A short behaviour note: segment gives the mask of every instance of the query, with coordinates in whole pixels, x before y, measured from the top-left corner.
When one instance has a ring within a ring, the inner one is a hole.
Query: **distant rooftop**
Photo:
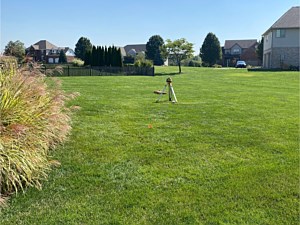
[[[126,45],[124,48],[127,54],[131,49],[133,49],[138,53],[144,51],[145,53],[146,49],[146,44],[135,44],[131,45]]]
[[[37,50],[53,49],[58,49],[58,47],[51,43],[46,40],[41,40],[33,45],[32,46]]]
[[[295,6],[290,9],[277,20],[264,34],[268,32],[268,31],[272,29],[289,28],[300,28],[300,8],[299,6]]]
[[[235,44],[239,45],[240,47],[244,49],[249,48],[256,44],[257,42],[257,40],[255,39],[250,39],[248,40],[226,40],[225,42],[224,49],[228,49],[232,48]]]

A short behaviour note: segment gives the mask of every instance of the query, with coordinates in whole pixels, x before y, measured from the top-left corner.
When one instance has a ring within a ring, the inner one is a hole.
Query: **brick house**
[[[74,60],[75,56],[75,52],[71,49],[68,47],[58,47],[55,45],[45,40],[42,40],[32,45],[26,49],[26,57],[36,62],[53,63],[58,63],[59,61],[59,56],[62,49],[65,53],[67,58],[67,62],[71,62]]]
[[[224,47],[222,49],[222,58],[223,66],[234,66],[236,62],[236,61],[241,60],[246,61],[247,65],[257,66],[261,64],[261,63],[256,54],[256,50],[258,45],[258,43],[256,39],[250,39],[248,40],[226,40],[225,43]]]
[[[300,50],[299,52],[300,41],[300,17],[299,19],[300,11],[300,7],[298,6],[290,9],[282,16],[263,34],[264,38],[263,63],[263,67],[268,69],[273,68],[279,68],[283,69],[288,68],[291,66],[298,67],[299,69],[299,58]]]

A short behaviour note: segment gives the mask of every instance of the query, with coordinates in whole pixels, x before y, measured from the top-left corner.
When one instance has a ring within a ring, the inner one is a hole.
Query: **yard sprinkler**
[[[166,90],[168,86],[168,95],[169,101],[171,101],[173,103],[177,103],[177,99],[175,94],[174,89],[172,85],[172,81],[171,77],[169,77],[166,79],[166,83],[162,91],[154,91],[154,93],[159,94],[159,96],[156,102],[159,102],[163,94],[166,94]]]

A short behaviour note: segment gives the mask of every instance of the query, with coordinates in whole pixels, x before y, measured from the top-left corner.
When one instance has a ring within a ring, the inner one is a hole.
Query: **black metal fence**
[[[133,66],[115,67],[72,67],[68,66],[62,68],[62,73],[55,71],[55,70],[53,66],[49,67],[48,68],[46,64],[45,66],[41,68],[44,69],[45,74],[50,74],[48,73],[51,69],[53,73],[52,75],[55,76],[115,76],[117,75],[122,76],[139,75],[150,76],[154,76],[154,67],[137,67]]]

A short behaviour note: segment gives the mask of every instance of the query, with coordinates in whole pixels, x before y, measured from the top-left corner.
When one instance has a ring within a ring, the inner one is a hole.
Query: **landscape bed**
[[[67,142],[53,153],[53,158],[61,163],[60,167],[53,170],[48,181],[44,182],[42,191],[30,188],[23,194],[11,197],[6,208],[0,210],[0,224],[297,224],[299,220],[299,72],[249,72],[244,69],[183,68],[183,75],[176,75],[177,67],[155,67],[156,77],[145,76],[71,77],[62,77],[63,87],[68,92],[78,91],[82,95],[69,104],[81,106],[81,110],[73,116],[72,133]],[[163,96],[162,101],[155,104],[157,97],[152,91],[164,88],[166,79],[171,73],[173,85],[178,101],[175,105],[167,101],[167,96]]]

